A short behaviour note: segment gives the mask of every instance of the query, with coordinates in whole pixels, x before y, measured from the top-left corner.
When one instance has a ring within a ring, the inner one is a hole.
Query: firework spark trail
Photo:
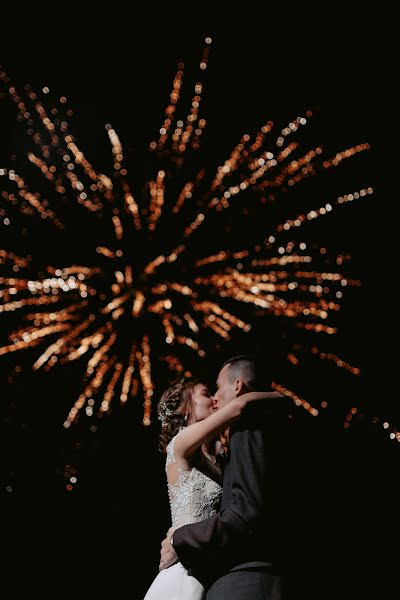
[[[62,267],[47,266],[46,275],[31,277],[36,265],[32,256],[20,257],[8,250],[0,250],[0,261],[8,272],[0,280],[0,312],[20,311],[27,324],[9,335],[9,343],[0,348],[2,354],[47,344],[33,364],[34,369],[48,369],[68,361],[86,360],[85,388],[69,412],[64,425],[69,428],[84,407],[87,416],[99,416],[110,411],[116,394],[122,404],[142,392],[144,404],[143,425],[150,425],[153,388],[154,355],[175,373],[190,373],[179,354],[186,348],[203,358],[206,354],[208,330],[217,338],[228,340],[233,329],[249,332],[255,314],[283,317],[295,325],[290,330],[293,336],[297,328],[312,334],[334,334],[337,328],[329,322],[329,316],[339,310],[344,287],[356,286],[360,283],[326,267],[326,249],[311,248],[304,242],[285,241],[285,235],[338,209],[340,205],[373,194],[370,187],[335,198],[327,198],[324,204],[290,218],[272,228],[257,245],[233,251],[220,249],[217,253],[195,258],[183,269],[191,237],[205,229],[210,216],[226,210],[248,193],[257,201],[267,187],[274,198],[321,171],[339,166],[342,162],[370,148],[366,143],[345,149],[326,159],[320,145],[304,152],[299,141],[293,137],[312,117],[311,111],[293,120],[275,135],[273,121],[267,121],[253,137],[245,133],[211,177],[201,165],[191,179],[181,170],[188,155],[197,151],[206,123],[200,112],[204,84],[201,79],[196,81],[189,111],[183,119],[178,114],[183,82],[184,64],[180,63],[172,84],[172,89],[158,138],[150,143],[149,149],[160,164],[145,186],[146,206],[136,200],[129,181],[121,140],[111,125],[105,125],[113,155],[113,177],[99,173],[80,148],[64,115],[66,98],[60,98],[61,107],[48,110],[29,85],[23,98],[2,70],[0,76],[39,152],[28,151],[27,158],[53,190],[52,194],[31,193],[25,180],[12,170],[0,169],[8,188],[1,193],[5,208],[17,206],[23,218],[34,218],[34,213],[62,231],[65,222],[57,215],[59,197],[74,202],[94,218],[101,213],[110,224],[112,241],[100,239],[95,249],[102,266],[66,265]],[[183,225],[177,233],[181,240],[156,256],[152,255],[151,236],[160,223],[180,215]],[[314,345],[312,351],[315,356],[357,375],[357,368]],[[127,242],[135,235],[141,235],[142,255],[148,258],[138,271],[135,255],[127,250]],[[294,402],[315,416],[318,411],[286,386],[276,383],[275,387],[292,398]],[[155,318],[166,347],[152,347],[148,328]],[[207,69],[211,39],[207,39],[200,63],[201,74]],[[295,364],[303,350],[299,344],[287,351],[288,360]],[[234,306],[247,305],[248,319],[235,314]],[[168,191],[171,180],[181,190],[173,195]],[[128,325],[131,337],[129,348],[124,347]],[[45,310],[48,304],[55,304],[54,311]],[[335,267],[343,262],[336,256]]]

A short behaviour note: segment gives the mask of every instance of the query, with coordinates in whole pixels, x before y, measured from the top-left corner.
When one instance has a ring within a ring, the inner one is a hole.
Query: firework
[[[204,73],[207,69],[211,39],[207,38],[188,111],[180,111],[185,65],[179,63],[159,133],[148,148],[155,171],[139,192],[129,174],[120,137],[111,125],[105,125],[113,156],[113,173],[101,174],[81,149],[68,123],[73,111],[67,109],[65,96],[52,109],[46,100],[47,88],[39,95],[28,86],[21,95],[3,71],[0,76],[33,143],[26,157],[41,176],[40,191],[32,191],[25,177],[15,169],[2,168],[2,219],[5,226],[30,232],[40,225],[40,231],[52,231],[48,240],[72,240],[70,261],[65,251],[63,264],[51,264],[51,249],[47,261],[37,259],[34,251],[19,252],[0,250],[2,266],[0,312],[18,314],[18,325],[10,332],[8,342],[0,348],[0,355],[35,349],[32,369],[47,371],[74,360],[86,364],[83,389],[66,416],[65,428],[76,422],[83,410],[88,417],[108,414],[114,402],[126,403],[133,396],[143,401],[143,425],[150,425],[154,374],[162,361],[172,373],[189,373],[190,353],[204,359],[211,344],[230,339],[234,331],[249,332],[258,319],[279,319],[280,326],[290,333],[286,357],[291,364],[299,364],[299,354],[310,350],[311,354],[357,376],[360,370],[336,354],[320,349],[318,339],[336,335],[335,314],[340,308],[344,291],[361,283],[342,272],[347,256],[336,256],[302,238],[303,225],[326,218],[347,202],[361,202],[374,192],[367,184],[360,189],[344,190],[338,197],[330,194],[302,211],[290,209],[284,221],[268,219],[274,205],[318,174],[340,167],[342,162],[370,149],[365,141],[327,157],[319,144],[303,150],[300,132],[314,116],[310,110],[279,129],[269,120],[253,135],[243,134],[228,156],[210,172],[198,157],[207,120],[201,115]],[[240,230],[240,218],[255,218],[257,239],[246,240],[238,247],[232,247],[232,239],[222,249],[212,232],[224,229],[229,214]],[[274,385],[314,416],[320,411],[281,382]],[[80,253],[89,259],[82,265],[77,259]],[[310,340],[305,344],[295,339],[300,335]],[[77,221],[77,233],[70,223]]]

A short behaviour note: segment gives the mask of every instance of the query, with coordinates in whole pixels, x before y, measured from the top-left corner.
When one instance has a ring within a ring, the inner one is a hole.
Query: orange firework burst
[[[302,226],[326,217],[348,202],[360,202],[373,193],[372,187],[346,190],[304,210],[292,210],[285,220],[260,222],[265,233],[241,247],[210,250],[215,225],[242,205],[242,215],[265,220],[269,210],[282,196],[321,172],[328,171],[370,147],[364,142],[326,157],[320,145],[303,150],[299,133],[313,116],[311,110],[279,129],[269,120],[253,135],[245,134],[211,174],[193,158],[197,154],[206,123],[200,112],[203,90],[202,77],[207,67],[211,39],[207,37],[189,110],[179,115],[184,65],[179,63],[158,137],[149,144],[149,153],[155,169],[142,190],[137,191],[125,165],[123,145],[111,124],[106,126],[113,156],[113,174],[100,174],[71,134],[65,97],[60,98],[60,106],[49,109],[44,101],[48,88],[40,96],[28,86],[21,95],[2,71],[0,75],[36,147],[26,155],[44,179],[39,191],[32,191],[25,178],[14,169],[0,168],[3,181],[1,214],[6,228],[24,222],[25,231],[39,222],[51,241],[70,235],[75,218],[78,232],[91,227],[90,240],[98,230],[98,243],[88,249],[81,235],[76,233],[69,263],[40,265],[32,251],[18,256],[12,250],[0,250],[2,266],[0,312],[21,315],[6,344],[0,347],[1,356],[34,348],[33,370],[48,370],[70,361],[86,361],[84,388],[67,414],[64,426],[69,427],[84,409],[88,416],[106,414],[117,398],[123,405],[131,397],[141,397],[144,406],[143,425],[150,425],[154,371],[161,360],[175,373],[188,373],[188,352],[205,358],[210,342],[229,340],[234,330],[249,332],[256,319],[280,317],[283,327],[290,328],[292,341],[287,348],[287,359],[294,365],[303,349],[295,334],[331,336],[338,331],[330,316],[339,310],[345,288],[361,284],[341,272],[346,256],[328,256],[326,249],[301,240]],[[322,350],[314,339],[310,353],[358,376],[359,369],[336,354]],[[319,410],[281,383],[274,384],[314,416]],[[80,243],[86,264],[78,261]]]

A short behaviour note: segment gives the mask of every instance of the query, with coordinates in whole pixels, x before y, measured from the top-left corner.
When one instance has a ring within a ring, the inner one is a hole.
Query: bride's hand
[[[278,391],[272,391],[268,392],[264,392],[266,400],[267,399],[275,399],[284,398],[284,395]]]
[[[247,402],[258,400],[273,400],[277,399],[284,398],[284,395],[277,391],[250,391],[252,392],[247,392],[240,397]]]
[[[179,560],[171,542],[171,538],[173,534],[177,527],[172,527],[168,530],[166,538],[163,541],[161,545],[160,561],[159,566],[160,571],[169,567],[176,563]]]

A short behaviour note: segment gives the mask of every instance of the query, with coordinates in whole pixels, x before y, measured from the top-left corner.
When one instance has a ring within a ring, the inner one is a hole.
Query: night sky
[[[328,28],[329,14],[320,20],[318,27],[304,26],[303,17],[296,21],[254,16],[251,26],[184,26],[177,20],[145,19],[126,24],[122,14],[90,26],[69,14],[51,28],[34,19],[25,29],[8,33],[1,54],[0,63],[20,90],[27,81],[38,91],[46,84],[57,97],[64,95],[75,114],[70,121],[74,134],[99,172],[112,173],[111,153],[104,125],[110,122],[121,137],[131,178],[138,188],[146,182],[151,166],[147,149],[162,121],[178,59],[183,58],[189,82],[194,76],[206,34],[213,38],[208,68],[205,74],[202,113],[208,119],[201,156],[205,167],[221,165],[244,132],[254,133],[268,118],[283,125],[312,108],[313,123],[301,133],[306,145],[321,144],[330,156],[344,148],[369,141],[371,150],[345,162],[328,177],[318,176],[303,193],[312,193],[317,206],[338,195],[371,186],[375,195],[343,208],[304,231],[306,236],[334,252],[350,252],[349,276],[363,280],[362,288],[351,289],[337,318],[339,333],[332,342],[332,350],[363,370],[360,378],[306,362],[297,379],[302,397],[316,403],[324,399],[338,407],[325,416],[314,419],[303,413],[298,418],[303,435],[304,479],[294,503],[294,516],[303,539],[294,542],[299,549],[298,585],[304,597],[357,597],[358,592],[387,585],[391,570],[386,548],[390,533],[394,531],[394,469],[398,446],[381,427],[385,418],[397,428],[400,415],[393,398],[393,358],[383,338],[392,331],[390,276],[391,237],[388,233],[389,211],[380,191],[381,155],[378,132],[388,93],[381,69],[372,20],[344,26],[340,19]],[[84,419],[67,431],[61,425],[82,388],[83,364],[71,364],[47,373],[30,373],[31,353],[1,356],[2,396],[1,411],[5,457],[0,488],[8,507],[16,565],[37,565],[31,589],[58,595],[62,589],[83,597],[83,586],[97,598],[108,586],[113,597],[142,598],[157,570],[159,544],[170,524],[162,457],[157,451],[158,422],[155,417],[150,428],[141,427],[142,405],[134,399],[102,419],[95,434]],[[188,366],[212,382],[220,365],[229,355],[256,350],[271,355],[284,347],[279,324],[264,319],[247,335],[234,334],[229,342],[210,347],[205,362],[188,358]],[[84,222],[76,224],[79,241],[32,233],[30,253],[85,264],[85,248],[98,243],[97,232]],[[1,147],[0,167],[9,165],[13,154],[21,172],[27,140],[12,103],[5,93],[0,96]],[[225,229],[217,221],[210,237],[197,242],[204,256],[219,246],[237,248],[255,237],[258,231],[237,214]],[[273,219],[292,217],[297,211],[288,192],[285,205],[273,206]],[[78,484],[68,493],[64,471],[67,463],[77,469]],[[351,406],[359,407],[360,416],[344,431],[345,414]],[[164,371],[155,383],[155,398],[168,384]],[[23,365],[23,375],[10,383],[8,377],[15,364]],[[45,540],[43,560],[35,561],[37,539]],[[1,326],[1,342],[7,339],[11,324]],[[366,566],[373,568],[372,581],[366,582]],[[76,582],[77,574],[83,575],[84,585]],[[5,233],[6,245],[14,241]],[[153,240],[162,249],[164,240]]]

